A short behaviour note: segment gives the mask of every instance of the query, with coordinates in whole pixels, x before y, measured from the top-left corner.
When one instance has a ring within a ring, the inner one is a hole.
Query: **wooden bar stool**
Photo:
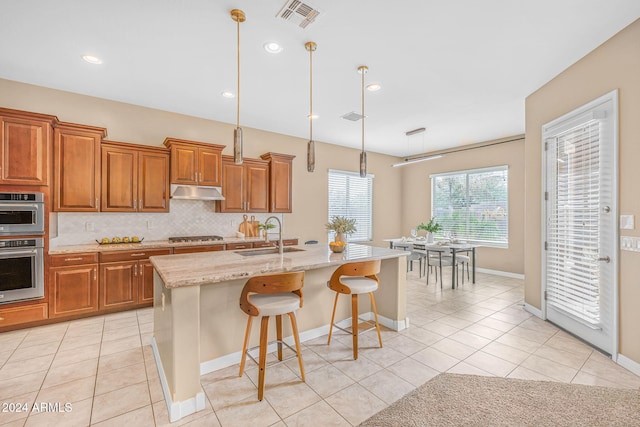
[[[352,334],[353,340],[353,356],[355,361],[358,357],[358,337],[359,333],[358,296],[360,294],[368,293],[370,298],[375,321],[375,327],[377,331],[380,347],[382,347],[382,342],[376,307],[373,292],[378,289],[379,283],[379,279],[377,275],[380,271],[381,260],[371,260],[373,261],[354,262],[341,265],[332,275],[327,285],[332,290],[336,292],[328,340],[328,344],[330,344],[332,333],[332,329],[334,326],[339,329]],[[351,294],[352,326],[350,331],[334,324],[337,304],[339,294]],[[368,328],[365,332],[373,328]]]
[[[248,316],[240,366],[239,376],[243,375],[244,368],[247,354],[259,367],[258,400],[262,401],[264,393],[266,361],[268,343],[268,329],[270,316],[276,316],[276,324],[278,356],[278,361],[283,361],[282,348],[283,344],[296,353],[298,360],[302,382],[305,378],[295,311],[303,306],[303,296],[302,289],[304,282],[304,272],[291,272],[286,273],[258,276],[250,278],[245,285],[240,296],[240,307]],[[282,340],[282,317],[286,313],[290,319],[296,348],[295,350]],[[260,340],[259,346],[247,349],[251,331],[253,317],[261,317]],[[259,347],[259,360],[257,361],[249,352]]]

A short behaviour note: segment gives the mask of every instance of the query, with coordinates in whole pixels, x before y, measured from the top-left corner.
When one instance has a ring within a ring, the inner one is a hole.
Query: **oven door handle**
[[[38,254],[36,249],[31,249],[33,250],[13,251],[6,251],[0,250],[0,259],[5,258],[12,257],[16,255],[23,255],[21,256],[28,255],[34,255]]]
[[[10,210],[12,210],[12,208],[18,208],[35,209],[39,209],[39,204],[26,204],[16,203],[6,204],[0,203],[0,208]]]

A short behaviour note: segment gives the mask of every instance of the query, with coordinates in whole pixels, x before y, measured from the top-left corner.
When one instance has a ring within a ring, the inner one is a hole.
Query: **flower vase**
[[[434,236],[432,232],[428,232],[427,235],[427,243],[434,243]]]
[[[335,242],[344,242],[344,238],[343,233],[336,233],[334,239]]]

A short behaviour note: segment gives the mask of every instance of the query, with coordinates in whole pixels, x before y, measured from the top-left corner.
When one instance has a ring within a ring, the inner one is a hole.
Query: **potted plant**
[[[329,223],[328,222],[325,226],[328,231],[335,231],[334,243],[330,244],[331,249],[335,252],[342,252],[346,243],[344,241],[344,235],[348,235],[352,234],[357,231],[355,224],[356,224],[356,220],[341,216],[334,216]]]
[[[433,216],[427,224],[421,223],[415,228],[418,230],[425,230],[427,233],[427,243],[433,243],[434,239],[433,233],[437,232],[441,230],[441,225],[436,222]]]
[[[265,241],[268,240],[268,230],[272,229],[276,227],[276,225],[271,223],[263,224],[265,223],[260,223],[258,226],[258,227],[262,232]]]

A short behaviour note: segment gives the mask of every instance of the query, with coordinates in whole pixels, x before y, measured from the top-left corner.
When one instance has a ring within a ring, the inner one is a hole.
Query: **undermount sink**
[[[279,254],[278,248],[266,248],[264,249],[260,249],[245,251],[235,251],[235,253],[244,256],[253,256],[273,254]],[[293,247],[283,247],[283,253],[292,252],[304,251],[305,250]]]

